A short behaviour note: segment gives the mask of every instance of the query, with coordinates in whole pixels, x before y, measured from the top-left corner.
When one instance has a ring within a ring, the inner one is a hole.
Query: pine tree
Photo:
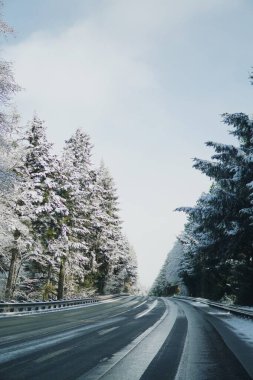
[[[102,162],[96,176],[95,199],[96,208],[93,214],[93,235],[92,239],[94,244],[92,247],[97,265],[96,281],[96,285],[100,293],[104,293],[107,286],[107,293],[110,286],[108,287],[108,281],[111,282],[115,265],[119,259],[119,257],[123,255],[123,250],[121,245],[123,237],[122,236],[122,222],[119,216],[119,204],[113,179],[108,171]]]
[[[55,281],[56,272],[60,278],[61,268],[60,262],[64,257],[65,252],[62,248],[65,237],[66,224],[65,221],[68,215],[68,210],[60,193],[59,183],[60,173],[60,167],[57,158],[51,154],[52,144],[47,142],[45,126],[37,117],[34,117],[27,134],[27,141],[28,141],[25,165],[26,170],[33,187],[30,191],[34,212],[34,216],[32,220],[33,238],[40,244],[43,254],[36,257],[29,269],[31,276],[38,279],[38,286],[39,290],[44,285]]]
[[[218,299],[228,293],[236,297],[238,303],[253,303],[252,293],[253,279],[253,262],[252,235],[253,231],[252,218],[252,199],[253,163],[252,159],[253,145],[253,129],[252,122],[246,114],[224,114],[224,123],[233,128],[231,132],[239,141],[239,146],[227,145],[212,142],[208,142],[206,146],[211,146],[215,151],[211,161],[195,159],[194,167],[201,171],[213,180],[213,184],[208,194],[203,194],[194,208],[180,208],[184,211],[190,216],[181,240],[184,244],[188,263],[183,275],[190,286],[193,293]]]
[[[12,298],[18,281],[20,278],[20,273],[24,264],[32,254],[32,246],[35,250],[30,230],[32,214],[31,201],[28,190],[29,186],[29,179],[24,167],[24,148],[20,141],[22,137],[20,130],[14,129],[8,140],[10,161],[10,172],[14,179],[9,184],[9,192],[2,191],[1,206],[5,212],[1,216],[1,231],[6,238],[2,256],[4,263],[3,267],[7,274],[7,280],[5,292],[5,298],[8,299]],[[2,243],[5,239],[1,239]]]
[[[64,198],[69,211],[67,222],[67,228],[68,250],[67,259],[71,265],[75,272],[76,281],[81,286],[86,284],[87,276],[92,272],[95,265],[94,258],[91,251],[91,236],[92,214],[94,211],[93,196],[95,176],[91,161],[91,153],[92,147],[89,136],[85,133],[78,129],[70,139],[66,143],[63,156],[62,166],[62,170],[65,180],[62,194]],[[62,275],[68,262],[65,259],[61,261]],[[62,296],[62,287],[59,296]]]
[[[151,288],[150,293],[151,295],[162,296],[167,296],[179,293],[183,295],[187,294],[187,290],[183,283],[180,277],[181,268],[184,257],[183,256],[183,249],[182,244],[177,240],[172,249],[168,254],[164,263]]]
[[[155,296],[167,296],[168,294],[167,290],[170,286],[170,284],[167,279],[166,276],[166,266],[164,263],[151,288],[149,294]]]
[[[16,115],[10,109],[11,102],[13,95],[21,89],[16,83],[12,69],[12,63],[5,60],[2,57],[0,60],[0,149],[1,155],[0,168],[0,172],[1,190],[6,192],[10,190],[9,186],[14,179],[12,173],[9,163],[9,153],[10,148],[8,136],[11,132],[13,128],[13,121],[15,125],[16,119]],[[0,16],[0,36],[1,38],[12,32],[12,29],[2,20],[1,13]]]
[[[138,268],[136,253],[134,249],[130,244],[127,238],[125,238],[126,245],[125,254],[126,259],[125,260],[125,274],[122,291],[128,293],[135,293],[137,289],[138,277],[137,267]]]
[[[126,237],[122,235],[118,241],[116,247],[117,247],[112,256],[111,259],[109,270],[106,280],[104,289],[105,293],[130,293],[135,291],[137,284],[137,262],[135,253],[133,249],[130,245]]]
[[[5,249],[6,244],[11,235],[8,228],[9,222],[13,216],[10,212],[10,208],[6,206],[6,202],[5,197],[10,194],[13,190],[15,178],[12,168],[12,162],[13,158],[11,153],[12,143],[9,136],[16,121],[16,115],[12,112],[10,110],[11,101],[14,94],[20,89],[15,81],[12,69],[12,64],[1,57],[0,62],[0,158],[0,193],[2,201],[1,207],[0,226],[1,243],[0,262],[0,272],[6,272],[6,264],[5,260],[6,256]],[[3,21],[1,13],[0,16],[0,38],[7,35],[12,32],[12,29]]]

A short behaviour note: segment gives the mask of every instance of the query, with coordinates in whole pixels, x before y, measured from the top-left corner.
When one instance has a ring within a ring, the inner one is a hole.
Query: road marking
[[[115,327],[114,327],[102,330],[98,332],[98,335],[104,335],[112,331],[114,331],[114,330],[119,328],[121,326],[117,326]]]
[[[130,312],[134,309],[133,308],[132,306],[131,308],[118,313],[113,315],[112,317],[115,317],[119,315],[124,314],[128,312]]]
[[[52,353],[47,354],[35,360],[36,363],[41,363],[48,360],[49,359],[50,359],[63,353],[70,350],[72,348],[65,348],[67,349],[62,349]]]
[[[138,308],[147,302],[147,300],[138,305],[132,308],[134,309]]]
[[[135,318],[136,319],[140,318],[146,315],[147,314],[157,306],[158,301],[156,299],[152,304],[148,306],[147,310],[144,311],[136,315]]]

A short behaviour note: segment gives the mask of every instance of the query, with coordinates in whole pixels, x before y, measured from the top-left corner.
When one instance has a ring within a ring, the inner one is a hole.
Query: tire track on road
[[[187,332],[188,326],[188,322],[184,312],[181,308],[179,308],[177,318],[173,327],[159,351],[152,361],[147,369],[142,376],[140,380],[151,380],[155,379],[164,380],[173,380],[175,377],[179,366],[183,351],[185,343]]]

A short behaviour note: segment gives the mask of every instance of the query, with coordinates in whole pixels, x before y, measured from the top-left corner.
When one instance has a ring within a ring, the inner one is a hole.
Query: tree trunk
[[[51,279],[52,269],[52,264],[49,264],[48,267],[47,280],[47,284],[51,283]]]
[[[13,295],[16,285],[17,278],[16,273],[16,269],[18,257],[18,249],[16,248],[12,248],[11,253],[12,253],[11,258],[11,260],[8,275],[5,292],[5,298],[6,300],[10,300],[13,296]]]
[[[61,261],[60,266],[60,268],[58,280],[57,299],[59,300],[63,298],[64,294],[64,290],[65,276],[65,264],[66,260],[64,257]]]

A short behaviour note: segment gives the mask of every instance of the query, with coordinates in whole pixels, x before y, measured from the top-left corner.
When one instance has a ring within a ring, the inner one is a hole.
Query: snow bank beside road
[[[231,317],[231,318],[223,320],[225,324],[227,324],[233,331],[233,332],[246,342],[247,344],[251,345],[253,350],[253,320],[232,316]]]

